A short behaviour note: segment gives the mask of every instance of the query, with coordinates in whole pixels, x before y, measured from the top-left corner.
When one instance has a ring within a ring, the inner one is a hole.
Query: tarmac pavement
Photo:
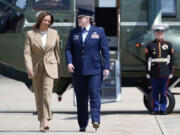
[[[87,128],[87,132],[83,133],[78,132],[79,128],[77,122],[76,111],[76,107],[73,106],[73,92],[72,88],[68,89],[63,96],[62,102],[58,102],[56,94],[53,94],[52,101],[53,120],[50,123],[50,131],[46,133],[39,132],[39,123],[37,120],[37,115],[32,115],[36,110],[35,106],[35,102],[34,95],[22,82],[18,82],[14,80],[1,76],[0,77],[0,135],[37,135],[41,134],[54,135],[82,135],[80,134],[89,135],[93,134],[102,135],[180,135],[180,96],[176,96],[176,104],[174,112],[172,114],[164,116],[158,115],[150,115],[147,111],[143,104],[143,96],[141,92],[135,87],[131,88],[122,88],[122,100],[121,102],[102,104],[101,119],[101,123],[100,127],[96,133],[92,127],[91,120],[89,120],[89,124]],[[180,88],[176,88],[172,90],[175,91],[180,92]]]

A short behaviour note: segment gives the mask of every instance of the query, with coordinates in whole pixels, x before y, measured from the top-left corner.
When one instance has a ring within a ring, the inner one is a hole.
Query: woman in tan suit
[[[36,105],[38,115],[38,119],[40,122],[40,131],[44,131],[49,130],[48,121],[52,119],[52,115],[50,105],[51,98],[53,87],[53,79],[57,79],[59,76],[60,59],[59,44],[59,39],[58,32],[55,30],[48,27],[53,24],[54,20],[53,16],[49,13],[45,11],[43,11],[38,15],[36,24],[33,26],[33,30],[28,31],[26,36],[24,52],[25,63],[27,70],[28,76],[32,79],[33,83],[33,88],[35,93]]]

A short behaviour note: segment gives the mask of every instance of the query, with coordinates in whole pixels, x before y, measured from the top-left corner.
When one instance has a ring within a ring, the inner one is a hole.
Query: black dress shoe
[[[86,128],[80,128],[79,131],[82,132],[86,132]]]
[[[97,122],[93,122],[93,126],[95,129],[96,131],[98,127],[99,129],[99,123]]]
[[[167,112],[165,111],[160,111],[160,115],[167,115]]]

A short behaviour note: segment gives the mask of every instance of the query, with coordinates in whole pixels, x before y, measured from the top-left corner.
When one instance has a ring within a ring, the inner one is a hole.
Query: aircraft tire
[[[168,90],[167,93],[167,114],[169,114],[173,112],[175,105],[175,98],[173,94]],[[144,104],[146,108],[147,108],[149,112],[152,112],[153,111],[153,107],[151,106],[153,106],[152,101],[152,92],[150,92],[148,96],[148,99],[145,95],[144,98]]]
[[[143,96],[143,102],[145,107],[149,112],[150,110],[148,103],[148,96],[143,95],[145,96]]]

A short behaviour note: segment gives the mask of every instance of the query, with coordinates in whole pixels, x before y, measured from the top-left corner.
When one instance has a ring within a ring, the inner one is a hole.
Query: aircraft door
[[[110,76],[106,79],[103,81],[101,93],[102,99],[102,103],[117,101],[121,101],[121,83],[120,64],[120,60],[119,56],[120,56],[119,46],[118,37],[119,39],[118,26],[118,10],[119,6],[111,7],[107,7],[110,5],[107,5],[99,4],[99,6],[95,8],[95,17],[96,25],[104,28],[107,36],[110,50],[110,54],[111,58],[110,63],[111,61],[110,70]],[[118,5],[118,1],[115,1],[116,5]]]

